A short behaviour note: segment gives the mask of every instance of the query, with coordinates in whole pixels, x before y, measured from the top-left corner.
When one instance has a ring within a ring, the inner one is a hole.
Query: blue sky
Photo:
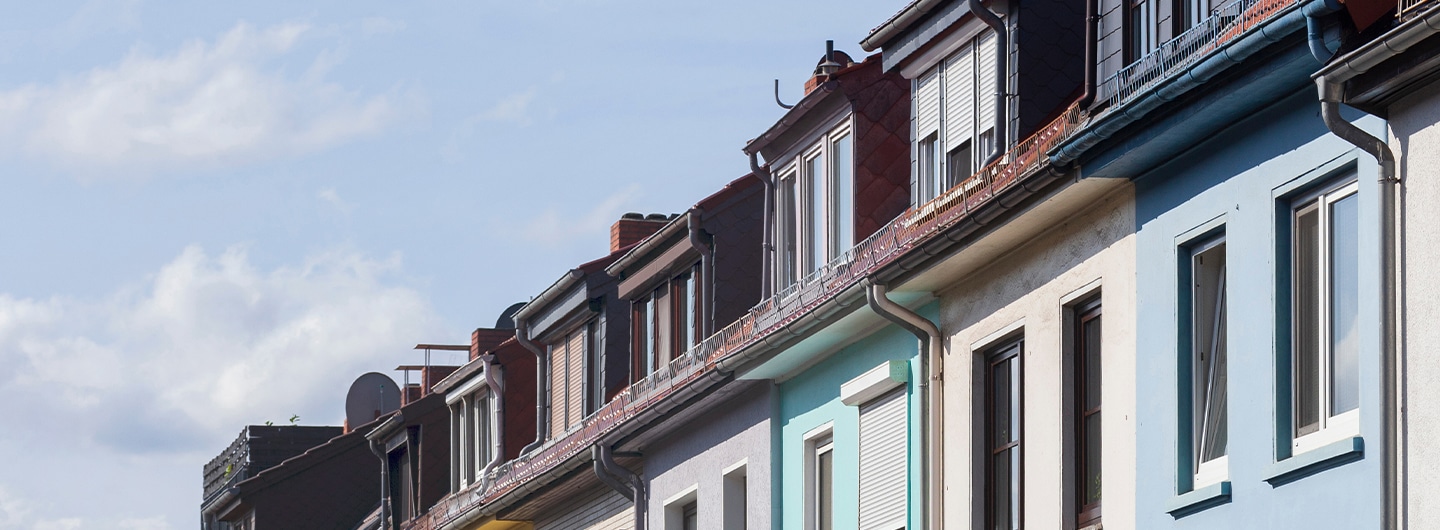
[[[783,98],[793,103],[828,39],[858,58],[863,34],[902,6],[902,1],[847,0],[687,2],[643,1],[204,3],[99,0],[90,2],[2,2],[0,8],[0,363],[0,529],[193,528],[198,524],[201,467],[248,424],[299,417],[306,424],[339,424],[348,383],[362,373],[420,360],[414,343],[465,343],[474,327],[491,325],[502,308],[538,293],[568,268],[606,252],[609,225],[623,212],[679,212],[749,169],[740,147],[782,114],[771,101],[771,79],[781,78]]]

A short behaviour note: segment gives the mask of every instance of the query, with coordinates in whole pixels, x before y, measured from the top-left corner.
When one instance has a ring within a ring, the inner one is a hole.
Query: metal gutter
[[[389,481],[388,470],[388,460],[384,451],[379,445],[378,441],[374,439],[368,439],[368,444],[372,453],[381,461],[381,488],[380,511],[380,530],[386,530],[391,526]]]
[[[922,345],[923,351],[919,353],[921,406],[921,458],[925,464],[921,466],[921,518],[925,528],[944,528],[943,427],[943,340],[938,326],[922,316],[894,302],[887,297],[885,285],[873,282],[867,278],[862,281],[866,288],[868,306],[881,316],[915,335]]]
[[[1396,265],[1398,210],[1396,198],[1399,182],[1395,156],[1386,141],[1369,134],[1340,116],[1340,105],[1345,99],[1346,82],[1387,60],[1399,55],[1425,39],[1440,33],[1440,6],[1435,6],[1396,27],[1380,37],[1326,65],[1312,76],[1317,84],[1322,120],[1334,134],[1374,157],[1379,165],[1379,187],[1381,215],[1379,268],[1381,272],[1380,307],[1381,329],[1380,346],[1381,392],[1381,471],[1382,491],[1381,530],[1397,529],[1401,518],[1398,488],[1398,367],[1401,353],[1397,343],[1397,278]]]
[[[1057,166],[1065,166],[1077,160],[1091,148],[1128,127],[1164,104],[1175,100],[1218,75],[1230,67],[1261,51],[1285,36],[1300,30],[1306,24],[1303,9],[1292,9],[1283,15],[1267,20],[1247,36],[1230,42],[1220,48],[1191,68],[1175,75],[1147,91],[1145,95],[1108,112],[1048,153],[1052,163]],[[1315,3],[1327,0],[1310,0]]]
[[[528,322],[517,315],[515,321],[517,342],[537,356],[536,377],[536,390],[537,394],[536,411],[536,439],[521,449],[520,456],[541,448],[549,435],[550,397],[547,374],[549,373],[548,358],[545,351],[530,340]]]
[[[1009,142],[1005,127],[1008,120],[1007,92],[1009,79],[1008,60],[1010,54],[1008,28],[999,15],[983,7],[979,0],[968,0],[969,10],[996,34],[996,91],[994,95],[995,116],[993,125],[994,137],[992,152],[980,166],[989,165],[1006,154]]]
[[[570,270],[535,298],[517,310],[512,317],[514,321],[518,322],[531,316],[537,311],[557,299],[583,280],[585,274],[579,268]]]
[[[484,363],[483,374],[484,378],[494,400],[494,412],[499,421],[493,422],[494,431],[492,435],[498,443],[491,443],[492,453],[492,458],[480,472],[481,490],[488,490],[490,483],[490,476],[493,469],[500,465],[504,459],[505,419],[504,381],[495,376],[500,367],[495,363],[496,357],[493,353],[486,353],[479,358]]]
[[[774,178],[770,171],[768,164],[761,166],[758,161],[758,153],[746,151],[749,161],[752,173],[761,179],[764,190],[762,210],[762,283],[761,300],[767,299],[772,295],[774,288],[773,260],[775,259],[772,229],[772,216],[775,188]]]
[[[700,220],[703,215],[704,210],[698,207],[693,207],[687,214],[688,222],[688,241],[692,248],[701,254],[701,271],[704,283],[700,283],[702,278],[691,279],[698,285],[711,285],[709,289],[696,289],[695,293],[696,297],[704,297],[700,307],[704,313],[701,317],[704,326],[700,335],[708,337],[713,331],[715,326],[714,319],[714,248],[703,241],[703,231],[700,225]]]
[[[1334,52],[1325,44],[1322,17],[1342,11],[1343,7],[1337,0],[1323,0],[1309,3],[1302,8],[1306,18],[1307,42],[1313,56],[1323,64],[1329,61],[1334,56]]]
[[[609,265],[604,269],[607,274],[618,279],[621,272],[625,269],[633,265],[643,257],[660,247],[665,240],[680,233],[680,227],[685,226],[681,221],[686,219],[677,216],[652,235],[647,237]]]
[[[865,52],[872,52],[880,48],[899,34],[907,30],[945,0],[918,0],[903,9],[877,28],[873,29],[868,36],[859,43]]]
[[[834,80],[828,80],[815,88],[798,102],[778,121],[758,137],[748,142],[742,150],[748,154],[757,153],[777,138],[787,132],[793,126],[812,108],[816,106],[839,86],[839,82]]]
[[[646,504],[647,496],[643,479],[633,471],[622,466],[613,460],[613,452],[608,444],[602,442],[592,446],[597,474],[604,481],[608,484],[617,479],[629,482],[629,487],[616,489],[634,503],[633,514],[635,520],[634,530],[645,530],[647,526],[647,508]],[[613,478],[607,481],[605,477],[608,473]]]
[[[850,309],[863,299],[863,287],[860,282],[856,282],[792,321],[758,339],[756,343],[742,350],[733,353],[715,363],[717,371],[727,374],[737,371],[763,355],[785,346],[793,339],[805,337],[810,328],[848,313]]]

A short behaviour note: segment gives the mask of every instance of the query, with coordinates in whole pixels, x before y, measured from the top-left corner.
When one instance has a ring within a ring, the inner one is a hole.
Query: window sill
[[[1217,483],[1205,486],[1173,497],[1167,505],[1167,512],[1176,519],[1216,506],[1230,502],[1231,484],[1228,480]]]
[[[1273,486],[1278,486],[1363,458],[1364,454],[1363,437],[1356,436],[1300,453],[1271,465],[1267,471],[1265,480]]]

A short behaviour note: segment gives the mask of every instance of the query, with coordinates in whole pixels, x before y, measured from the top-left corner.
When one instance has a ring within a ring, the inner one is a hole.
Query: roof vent
[[[836,51],[832,40],[826,40],[826,53],[817,65],[812,76],[805,84],[805,91],[807,95],[826,81],[836,72],[855,63],[849,55],[842,51]]]

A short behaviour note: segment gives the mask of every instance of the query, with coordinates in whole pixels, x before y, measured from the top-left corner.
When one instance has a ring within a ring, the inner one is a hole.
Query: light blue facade
[[[836,529],[855,529],[858,523],[859,471],[859,408],[841,402],[841,385],[889,361],[906,361],[909,369],[909,380],[905,385],[908,430],[906,446],[908,475],[907,528],[921,528],[919,504],[921,462],[920,451],[921,394],[916,383],[920,378],[917,355],[919,343],[914,335],[896,326],[887,324],[882,329],[838,350],[778,385],[779,399],[772,449],[773,505],[778,528],[806,528],[806,483],[807,435],[828,426],[834,445],[834,520]],[[932,304],[919,311],[920,315],[934,319],[938,306]]]
[[[1298,90],[1147,171],[1136,175],[1137,317],[1137,528],[1372,528],[1380,518],[1379,419],[1379,304],[1377,167],[1373,159],[1328,132],[1317,114],[1318,106],[1313,90]],[[1339,178],[1357,178],[1359,207],[1360,349],[1359,438],[1296,455],[1290,454],[1290,420],[1289,249],[1290,197]],[[1200,489],[1185,497],[1190,437],[1182,417],[1191,399],[1184,389],[1189,358],[1183,317],[1189,283],[1181,277],[1188,258],[1186,244],[1208,234],[1223,233],[1225,238],[1228,347],[1228,484]],[[1383,138],[1383,122],[1349,113],[1345,117]],[[1291,471],[1282,481],[1276,474]]]

